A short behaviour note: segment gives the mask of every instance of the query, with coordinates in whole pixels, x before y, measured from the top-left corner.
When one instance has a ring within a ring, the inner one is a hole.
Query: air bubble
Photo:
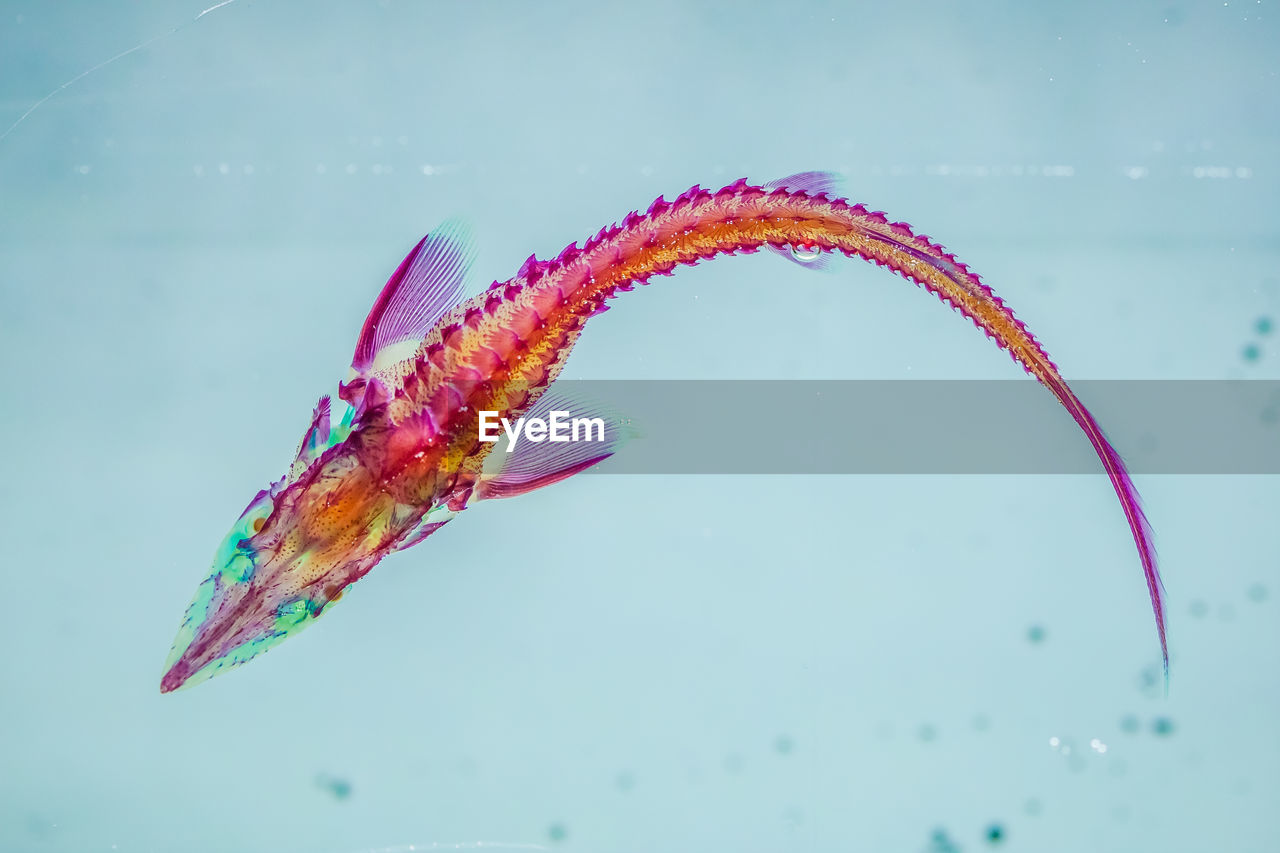
[[[797,260],[804,263],[811,262],[819,258],[822,254],[821,250],[815,247],[799,245],[791,247],[792,256]]]
[[[347,800],[352,794],[352,785],[348,780],[322,773],[316,776],[316,785],[338,800]]]

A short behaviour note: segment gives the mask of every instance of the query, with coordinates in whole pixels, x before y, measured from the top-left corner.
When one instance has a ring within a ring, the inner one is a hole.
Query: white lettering
[[[484,442],[492,443],[499,440],[501,434],[495,433],[491,434],[490,430],[494,430],[498,429],[500,425],[497,420],[498,416],[498,412],[494,411],[479,411],[479,439]]]
[[[504,450],[508,453],[514,450],[521,436],[536,444],[545,441],[560,443],[566,442],[591,441],[604,442],[606,433],[604,418],[569,417],[570,411],[553,410],[549,419],[522,417],[513,422],[494,411],[479,411],[479,440],[489,443],[497,443],[503,435],[498,432],[499,426],[508,439]]]
[[[501,420],[504,430],[509,440],[506,450],[509,454],[514,448],[521,428],[524,420],[522,417],[516,421],[514,431],[509,420],[504,417]]]
[[[550,414],[550,422],[549,420],[550,431],[549,440],[558,443],[568,442],[570,440],[567,431],[570,425],[567,421],[562,420],[561,417],[569,414],[570,412],[554,410]]]
[[[601,418],[574,418],[572,422],[572,441],[580,441],[578,432],[579,426],[583,427],[584,436],[582,440],[592,441],[593,440],[601,442],[605,441],[605,421]],[[598,431],[598,438],[591,439],[591,431],[594,426]]]

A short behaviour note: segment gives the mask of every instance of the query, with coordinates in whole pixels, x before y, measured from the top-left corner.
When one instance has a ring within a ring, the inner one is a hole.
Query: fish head
[[[275,497],[270,488],[256,494],[217,549],[210,574],[200,583],[170,650],[161,684],[162,693],[191,686],[255,657],[304,627],[314,616],[315,605],[305,593],[283,600],[280,584],[267,583],[274,560],[262,534],[275,512]]]
[[[359,466],[341,446],[352,431],[352,409],[331,423],[328,396],[319,401],[293,464],[283,478],[254,496],[219,545],[209,574],[199,586],[169,653],[161,686],[162,693],[191,686],[249,660],[307,627],[378,559],[371,549],[369,495],[377,493],[357,475]]]
[[[369,570],[382,554],[366,520],[368,507],[352,500],[351,493],[333,489],[334,477],[310,476],[300,482],[260,491],[236,521],[215,554],[210,574],[201,582],[170,650],[161,684],[162,693],[188,687],[240,665],[306,628],[342,596],[345,588]]]

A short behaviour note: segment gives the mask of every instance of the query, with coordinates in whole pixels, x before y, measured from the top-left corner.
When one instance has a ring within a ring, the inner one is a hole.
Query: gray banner
[[[554,390],[601,404],[610,420],[624,419],[638,434],[618,454],[591,470],[613,474],[1101,474],[1101,465],[1082,431],[1046,389],[1029,379],[1017,381],[559,381]],[[1280,381],[1084,381],[1072,382],[1073,389],[1093,414],[1135,474],[1280,474]]]

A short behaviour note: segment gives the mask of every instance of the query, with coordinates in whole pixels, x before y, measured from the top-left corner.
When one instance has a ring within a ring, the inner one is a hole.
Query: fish
[[[564,480],[613,456],[630,436],[624,422],[553,385],[588,322],[620,294],[684,267],[726,255],[771,251],[807,268],[823,268],[840,255],[880,265],[921,287],[967,318],[1060,402],[1091,442],[1124,512],[1145,575],[1167,679],[1168,653],[1164,598],[1151,529],[1126,464],[1035,337],[979,276],[928,236],[839,195],[831,172],[803,172],[760,185],[741,179],[714,191],[694,186],[670,201],[659,196],[644,213],[636,211],[547,261],[530,255],[514,276],[467,298],[464,283],[476,253],[462,225],[450,221],[418,241],[388,279],[362,326],[346,378],[316,405],[292,463],[281,478],[256,494],[218,547],[208,576],[199,584],[166,660],[160,686],[164,693],[191,686],[246,662],[314,623],[383,558],[425,541],[477,501],[516,497]],[[481,416],[516,423],[560,415],[603,424],[590,441],[526,440],[482,435]]]

